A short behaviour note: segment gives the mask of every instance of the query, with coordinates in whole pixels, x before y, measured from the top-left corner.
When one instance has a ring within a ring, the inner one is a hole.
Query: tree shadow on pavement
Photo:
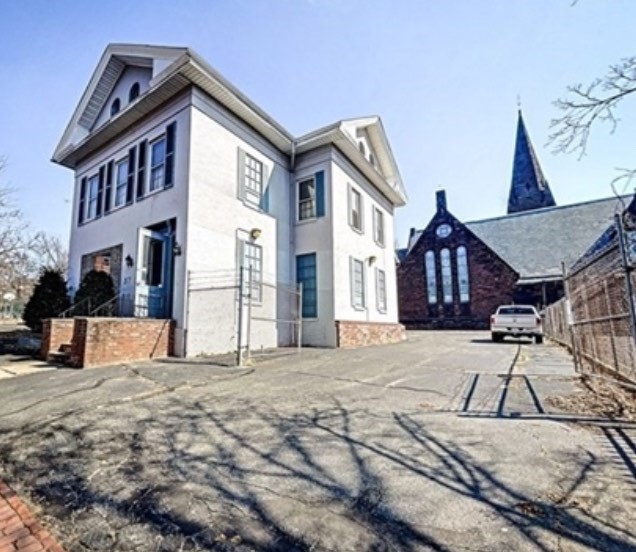
[[[567,491],[556,502],[538,498],[511,486],[498,476],[495,468],[477,460],[468,449],[435,435],[413,416],[398,414],[381,415],[366,408],[350,410],[334,399],[330,406],[284,413],[269,405],[243,400],[218,402],[217,398],[183,393],[138,402],[123,409],[121,405],[79,412],[0,433],[0,459],[9,478],[41,505],[70,552],[96,550],[140,551],[179,550],[456,550],[467,543],[450,542],[452,532],[435,526],[441,505],[461,499],[487,509],[491,518],[506,524],[519,540],[540,550],[550,550],[551,538],[600,550],[636,550],[624,529],[577,509],[567,501],[592,473],[598,460],[591,455],[581,461]],[[493,542],[475,544],[485,550]],[[418,501],[406,500],[414,493]],[[467,526],[478,522],[466,519]]]

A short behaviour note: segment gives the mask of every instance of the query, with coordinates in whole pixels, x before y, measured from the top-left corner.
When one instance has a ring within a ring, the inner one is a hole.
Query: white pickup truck
[[[493,342],[501,342],[505,336],[522,337],[522,336],[534,338],[536,344],[543,343],[543,336],[542,321],[541,317],[534,306],[524,305],[503,305],[498,308],[495,314],[491,315],[490,326],[491,334]]]

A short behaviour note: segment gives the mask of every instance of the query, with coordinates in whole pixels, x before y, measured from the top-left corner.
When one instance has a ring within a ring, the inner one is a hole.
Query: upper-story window
[[[99,189],[99,179],[98,175],[94,175],[88,179],[88,200],[86,209],[86,215],[85,219],[90,220],[96,218],[97,214],[98,197]]]
[[[112,103],[111,106],[110,111],[110,115],[111,117],[115,115],[120,111],[121,107],[121,102],[119,98],[115,98]]]
[[[316,217],[316,184],[315,179],[313,177],[303,180],[298,183],[298,217],[301,221]]]
[[[128,177],[128,172],[129,164],[127,158],[117,163],[116,169],[116,179],[115,194],[114,205],[115,207],[123,205],[126,201],[126,197]]]
[[[261,205],[263,190],[263,165],[260,161],[246,153],[245,156],[245,179],[244,183],[245,189],[245,200],[257,206]]]
[[[440,251],[440,258],[442,281],[443,300],[445,304],[453,304],[453,293],[452,289],[453,285],[452,276],[452,270],[450,253],[449,249],[445,248]]]
[[[377,244],[381,246],[385,246],[385,242],[384,219],[383,212],[378,208],[374,208],[374,239]]]
[[[457,261],[457,274],[460,302],[469,302],[470,298],[468,265],[467,260],[467,252],[466,247],[461,246],[456,249]]]
[[[425,262],[426,278],[428,299],[428,303],[432,305],[437,303],[437,290],[436,269],[435,256],[434,251],[430,250],[425,253]]]
[[[151,163],[150,172],[149,191],[151,192],[164,187],[164,179],[166,155],[166,142],[165,137],[162,137],[151,144]]]
[[[350,208],[349,221],[350,225],[357,231],[362,232],[363,228],[362,205],[362,197],[359,191],[350,186],[349,191],[349,210]]]
[[[129,91],[129,98],[128,96],[129,103],[136,99],[139,96],[140,92],[140,86],[138,82],[135,82],[131,87]]]

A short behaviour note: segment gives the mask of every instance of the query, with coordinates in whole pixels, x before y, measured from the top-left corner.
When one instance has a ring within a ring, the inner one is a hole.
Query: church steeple
[[[508,203],[508,214],[547,207],[555,206],[556,204],[549,187],[548,183],[543,174],[526,129],[521,112],[519,109],[512,179]]]

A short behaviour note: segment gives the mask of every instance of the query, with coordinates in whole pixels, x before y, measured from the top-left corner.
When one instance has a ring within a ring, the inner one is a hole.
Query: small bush
[[[70,307],[70,302],[67,291],[67,287],[61,272],[57,270],[43,268],[32,295],[26,305],[22,316],[25,323],[32,331],[40,333],[42,328],[42,320],[48,318],[54,318]]]
[[[91,270],[84,277],[81,282],[74,299],[74,303],[79,306],[75,314],[89,314],[89,311],[97,308],[107,302],[115,296],[115,292],[114,283],[110,275],[102,271]]]

